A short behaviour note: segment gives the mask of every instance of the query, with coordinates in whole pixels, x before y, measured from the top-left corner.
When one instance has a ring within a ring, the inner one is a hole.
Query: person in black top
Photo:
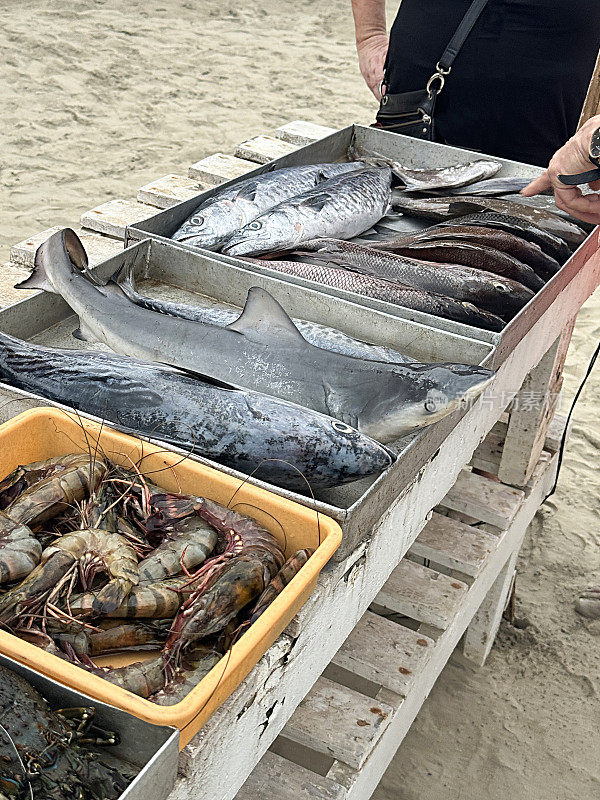
[[[600,3],[596,0],[490,0],[454,61],[451,74],[437,100],[435,115],[437,141],[545,167],[555,151],[575,132],[600,45]],[[391,94],[422,90],[435,70],[436,64],[471,4],[471,0],[403,0],[389,35],[389,53],[385,75],[387,91]],[[378,100],[388,46],[384,0],[352,0],[360,69],[369,87]]]

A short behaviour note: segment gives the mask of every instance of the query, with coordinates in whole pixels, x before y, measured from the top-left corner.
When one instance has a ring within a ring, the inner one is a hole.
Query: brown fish
[[[379,250],[391,252],[411,258],[433,262],[459,264],[498,275],[518,282],[535,292],[543,288],[544,282],[531,267],[521,262],[504,252],[484,245],[448,239],[435,238],[428,240],[424,237],[414,242],[401,243],[403,241],[379,242],[371,245]]]
[[[457,240],[490,247],[507,254],[522,263],[531,267],[542,280],[548,280],[559,271],[560,265],[558,261],[544,252],[538,244],[529,241],[505,230],[474,225],[462,225],[453,223],[449,225],[437,225],[411,236],[409,241],[427,242],[437,240]],[[406,241],[403,237],[399,242]],[[388,246],[393,242],[387,242]]]
[[[439,222],[455,218],[481,210],[492,211],[524,220],[563,241],[572,249],[577,247],[586,239],[586,233],[576,225],[550,211],[525,205],[520,203],[505,199],[469,196],[420,198],[416,197],[403,197],[399,192],[394,192],[392,202],[394,208],[413,216],[424,216]]]
[[[317,283],[393,304],[488,330],[501,331],[505,323],[500,317],[480,309],[471,303],[458,301],[435,293],[417,289],[395,282],[381,279],[337,266],[289,261],[268,260],[259,262],[263,267]]]

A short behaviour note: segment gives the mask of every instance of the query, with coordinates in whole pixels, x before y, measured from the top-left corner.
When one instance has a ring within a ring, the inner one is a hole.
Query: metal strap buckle
[[[444,68],[439,61],[436,65],[436,71],[430,78],[427,84],[426,89],[428,95],[430,99],[432,98],[434,91],[438,94],[441,92],[445,84],[445,77],[450,74],[452,68]],[[434,83],[439,80],[439,86],[434,89]]]

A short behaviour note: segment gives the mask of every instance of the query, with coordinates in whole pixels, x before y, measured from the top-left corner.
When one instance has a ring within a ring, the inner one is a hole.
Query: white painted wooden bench
[[[462,637],[464,656],[482,666],[493,644],[509,594],[518,554],[526,529],[554,481],[558,454],[544,450],[526,489],[504,496],[507,486],[466,471],[437,510],[332,661],[298,708],[237,795],[237,800],[259,800],[265,796],[303,800],[322,798],[365,800],[372,794],[445,664]],[[459,505],[477,524],[477,528],[444,515]],[[547,446],[554,446],[557,440],[547,440]],[[494,524],[483,520],[493,516]]]
[[[544,408],[505,414],[477,446],[501,411],[488,411],[473,429],[460,425],[440,449],[442,466],[429,463],[370,537],[345,561],[326,570],[309,602],[236,691],[181,754],[181,775],[171,799],[250,800],[267,791],[277,798],[355,798],[368,799],[443,667],[462,637],[464,655],[482,665],[492,645],[512,582],[516,560],[525,530],[552,483],[562,423],[549,403]],[[217,153],[192,165],[185,175],[170,174],[141,187],[135,199],[113,199],[83,214],[79,231],[93,264],[121,250],[126,226],[197,194],[201,189],[237,177],[276,156],[330,134],[331,129],[298,120],[241,144],[233,155]],[[524,379],[518,361],[530,359],[532,369],[525,388],[543,393],[559,387],[570,329],[551,346],[552,320],[540,320],[537,337],[502,367],[504,383]],[[14,246],[3,274],[7,283],[26,275],[36,249],[55,229],[49,229]],[[503,484],[470,472],[459,473],[472,452],[472,466],[501,476]],[[424,528],[426,514],[436,500],[428,501],[442,485],[448,491]],[[24,297],[24,293],[0,286],[0,306]]]

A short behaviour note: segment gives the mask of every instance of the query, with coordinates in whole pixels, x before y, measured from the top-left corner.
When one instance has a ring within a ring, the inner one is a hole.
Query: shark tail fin
[[[133,260],[127,260],[117,268],[117,269],[111,276],[107,284],[114,284],[118,285],[125,295],[131,299],[132,297],[137,295],[137,291],[134,276],[134,264]]]
[[[89,274],[87,256],[86,252],[77,234],[72,229],[66,228],[53,234],[39,246],[35,254],[33,271],[29,277],[15,286],[15,288],[32,289],[41,289],[48,292],[55,292],[49,274],[50,265],[60,260],[67,264],[71,271],[76,269]]]

